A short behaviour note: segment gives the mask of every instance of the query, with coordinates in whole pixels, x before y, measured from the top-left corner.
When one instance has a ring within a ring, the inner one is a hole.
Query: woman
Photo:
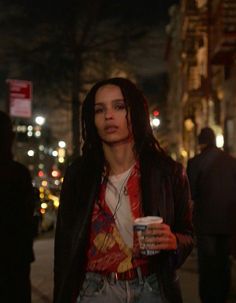
[[[121,78],[112,78],[98,83],[91,89],[84,101],[82,111],[83,141],[83,155],[68,168],[63,183],[55,240],[55,278],[54,303],[77,302],[87,303],[94,302],[149,302],[182,302],[178,281],[175,271],[184,261],[189,254],[193,246],[189,188],[186,176],[181,165],[166,156],[153,135],[150,125],[147,103],[143,95],[131,81]],[[133,220],[143,216],[162,216],[163,223],[153,225],[143,233],[142,244],[148,249],[158,250],[160,252],[152,256],[143,255],[134,247]]]

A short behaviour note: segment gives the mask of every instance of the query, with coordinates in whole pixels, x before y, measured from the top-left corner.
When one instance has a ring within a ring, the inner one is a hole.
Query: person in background
[[[21,164],[13,160],[12,150],[13,134],[11,120],[4,112],[0,111],[0,205],[1,209],[0,214],[0,237],[1,241],[0,258],[0,302],[9,303],[17,302],[20,303],[31,303],[30,263],[34,260],[33,247],[33,216],[34,206],[33,189],[30,174],[27,168]]]
[[[86,97],[82,107],[83,147],[83,155],[68,168],[65,175],[61,193],[55,240],[54,289],[54,303],[72,303],[70,302],[93,303],[105,302],[114,303],[118,302],[157,303],[166,302],[181,303],[182,299],[176,270],[181,266],[191,251],[193,245],[191,217],[190,192],[186,175],[182,166],[174,161],[165,154],[154,137],[151,128],[147,103],[142,93],[130,80],[122,78],[113,78],[96,83]],[[134,219],[143,216],[161,216],[164,223],[154,224],[144,232],[141,240],[146,249],[161,251],[153,256],[143,255],[135,248],[133,230]]]
[[[200,153],[188,161],[187,170],[194,204],[193,219],[197,241],[199,276],[199,292],[202,303],[225,303],[229,294],[230,284],[230,258],[232,238],[236,233],[236,196],[235,192],[236,186],[236,159],[232,157],[227,153],[216,147],[216,140],[214,132],[211,128],[207,127],[202,129],[198,137],[198,141],[200,149]]]

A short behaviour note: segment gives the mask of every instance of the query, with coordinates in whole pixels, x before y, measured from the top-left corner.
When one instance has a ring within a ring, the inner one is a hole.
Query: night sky
[[[129,1],[125,1],[126,5],[130,6],[130,10],[131,14],[135,15],[140,18],[140,21],[143,21],[152,23],[156,24],[169,21],[168,20],[168,9],[171,5],[179,3],[179,1],[177,0],[137,0],[139,1],[127,0]]]
[[[103,6],[102,10],[104,14],[106,14],[123,17],[126,21],[131,20],[129,21],[135,20],[136,22],[145,23],[156,24],[168,21],[168,8],[173,4],[179,3],[179,0],[102,0],[99,2],[103,2]],[[43,0],[39,1],[29,0],[0,0],[0,2],[4,3],[8,5],[17,4],[26,8],[32,13],[32,18],[39,18],[47,15],[51,15],[51,17],[56,16],[61,14],[65,15],[70,13],[70,8],[76,5],[80,5],[82,10],[85,5],[90,1],[68,0]]]
[[[138,48],[132,53],[128,54],[130,62],[138,79],[142,77],[148,80],[144,80],[151,85],[151,78],[156,78],[158,74],[163,74],[166,70],[166,63],[164,59],[164,55],[166,43],[166,39],[165,27],[168,23],[169,19],[168,12],[168,8],[173,4],[179,3],[179,0],[105,0],[101,12],[102,17],[106,16],[114,18],[119,22],[126,23],[133,26],[129,27],[135,29],[136,27],[143,28],[150,27],[150,35],[153,35],[153,40],[156,44],[156,46],[146,44],[144,48]],[[45,20],[55,19],[59,26],[64,16],[68,16],[68,20],[70,20],[70,14],[73,13],[73,3],[82,8],[90,1],[68,0],[43,0],[39,1],[29,0],[0,0],[0,5],[3,4],[7,7],[16,4],[23,7],[28,12],[28,26],[26,22],[26,29],[22,31],[23,34],[18,35],[17,39],[25,39],[29,33],[31,28],[30,23],[34,25]],[[0,85],[2,93],[5,86],[5,79],[9,77],[8,67],[8,59],[3,57],[4,67],[2,64],[0,75]],[[9,36],[4,30],[4,26],[8,27],[11,26],[11,31],[15,25],[6,20],[5,24],[1,25],[0,30],[0,38]],[[14,57],[14,47],[7,53]],[[30,78],[30,74],[25,73],[22,77]],[[30,66],[29,61],[24,64],[25,67]],[[2,10],[1,15],[3,15],[6,10]],[[153,87],[157,87],[154,81]],[[13,73],[10,77],[15,77]]]

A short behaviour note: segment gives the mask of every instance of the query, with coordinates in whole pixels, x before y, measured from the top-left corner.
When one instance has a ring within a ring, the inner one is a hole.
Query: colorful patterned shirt
[[[147,262],[147,258],[138,256],[135,252],[137,251],[136,245],[138,244],[134,241],[133,247],[129,248],[123,239],[115,222],[114,215],[108,206],[105,200],[106,186],[106,182],[103,182],[100,187],[99,200],[95,204],[93,211],[90,232],[90,241],[87,255],[88,257],[87,271],[98,272],[124,272],[134,267],[138,266]],[[125,187],[126,194],[128,195],[133,220],[142,216],[141,206],[140,179],[139,166],[137,162],[132,170]]]

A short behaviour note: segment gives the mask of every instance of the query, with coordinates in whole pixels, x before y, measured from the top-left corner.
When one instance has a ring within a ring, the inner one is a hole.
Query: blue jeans
[[[163,303],[165,302],[161,299],[159,287],[156,275],[152,274],[146,278],[130,280],[124,280],[126,281],[112,279],[96,273],[87,272],[85,280],[81,292],[77,299],[76,303],[142,303]]]

